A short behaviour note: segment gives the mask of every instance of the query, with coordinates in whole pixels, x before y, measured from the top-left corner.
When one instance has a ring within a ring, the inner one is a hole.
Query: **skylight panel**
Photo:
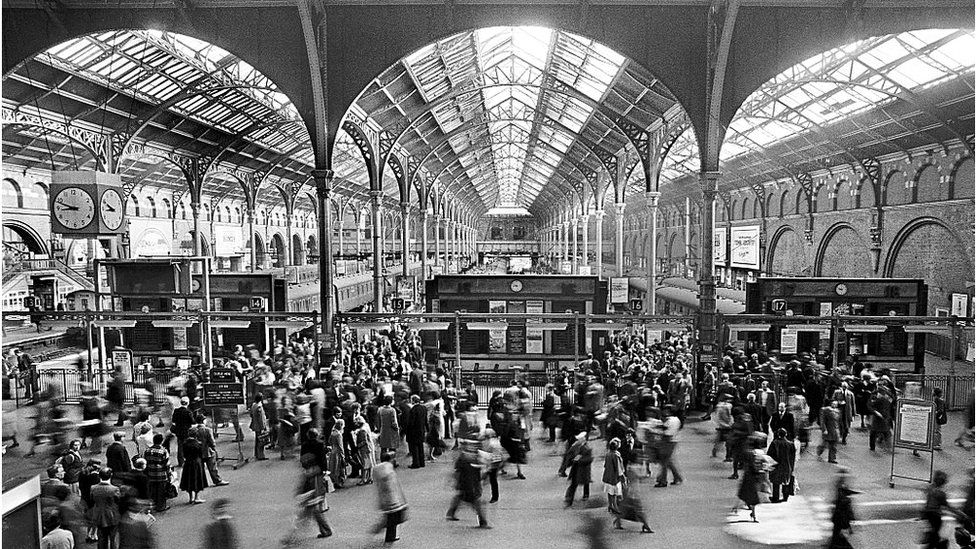
[[[921,87],[953,76],[945,72],[922,58],[916,57],[912,57],[900,64],[889,72],[889,76],[895,79],[903,85],[910,88]]]

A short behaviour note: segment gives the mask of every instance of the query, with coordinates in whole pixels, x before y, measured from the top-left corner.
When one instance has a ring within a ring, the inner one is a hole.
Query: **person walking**
[[[661,438],[658,444],[658,457],[660,461],[660,467],[656,482],[655,487],[666,487],[668,483],[668,470],[672,475],[672,485],[679,485],[684,481],[675,463],[675,456],[677,445],[677,437],[681,426],[680,418],[675,416],[670,407],[666,405],[663,409],[663,418],[661,426]]]
[[[835,497],[831,519],[832,527],[832,534],[825,549],[854,549],[844,532],[853,533],[853,524],[855,517],[851,495],[859,493],[849,488],[848,484],[849,472],[842,467],[835,481]]]
[[[540,418],[544,429],[549,431],[547,442],[552,443],[556,442],[556,429],[558,425],[557,405],[559,401],[552,384],[547,384],[546,389],[546,395],[543,400],[541,416]]]
[[[118,531],[119,541],[119,549],[157,549],[157,542],[155,534],[151,527],[156,520],[148,512],[148,501],[137,498],[125,498],[124,503],[124,512],[119,523]]]
[[[619,439],[615,438],[609,441],[604,463],[604,470],[602,478],[604,489],[608,499],[608,511],[613,515],[619,514],[618,502],[623,497],[623,485],[626,480],[623,462],[619,450],[620,443]]]
[[[198,504],[206,502],[198,496],[208,485],[204,461],[204,455],[205,451],[202,443],[195,436],[188,436],[183,445],[184,455],[184,465],[180,479],[180,489],[187,492],[189,496],[189,504]]]
[[[485,475],[488,479],[491,492],[491,498],[488,503],[497,503],[499,497],[498,474],[504,462],[504,457],[502,453],[502,447],[498,438],[494,430],[490,428],[486,428],[483,434],[482,441],[482,449],[479,453],[481,460],[481,466]]]
[[[770,420],[770,430],[775,434],[778,430],[782,429],[786,431],[786,439],[792,442],[796,437],[796,427],[794,415],[787,410],[787,404],[784,402],[779,402],[777,411]]]
[[[828,447],[828,463],[837,463],[837,443],[840,438],[840,427],[841,419],[839,407],[839,403],[835,400],[828,406],[821,409],[820,414],[820,421],[822,438],[821,443],[817,449],[817,455],[819,459],[822,456],[824,449]]]
[[[249,410],[249,414],[251,419],[250,426],[255,435],[254,450],[254,454],[255,460],[260,461],[269,459],[265,455],[265,446],[267,442],[268,430],[268,423],[266,413],[264,407],[264,397],[262,393],[256,392],[253,402]]]
[[[84,462],[80,453],[81,441],[77,439],[73,439],[69,444],[68,450],[61,459],[61,464],[64,471],[64,483],[67,484],[72,493],[79,495],[81,494],[79,482],[82,471],[84,467]]]
[[[723,393],[718,395],[718,402],[715,404],[714,409],[716,428],[716,438],[712,448],[711,456],[716,458],[720,448],[724,447],[724,452],[725,456],[724,461],[728,462],[732,461],[729,442],[729,439],[733,424],[732,407],[728,395]]]
[[[214,486],[224,486],[230,483],[223,480],[218,469],[217,462],[217,455],[215,439],[212,431],[206,424],[206,416],[201,412],[197,412],[194,419],[196,423],[189,431],[189,436],[195,438],[201,443],[203,450],[203,462],[209,473],[211,481]]]
[[[774,439],[769,448],[767,453],[777,464],[769,476],[772,486],[771,503],[786,502],[793,493],[793,481],[796,453],[796,448],[793,442],[787,438],[787,431],[783,428],[779,428],[774,434]]]
[[[385,529],[385,542],[391,543],[401,539],[397,534],[398,526],[407,520],[406,516],[408,505],[402,488],[395,472],[393,462],[396,455],[392,452],[386,451],[381,454],[381,462],[374,466],[372,476],[377,485],[378,507],[383,516],[383,518],[375,529],[376,534]]]
[[[328,441],[328,452],[327,456],[328,472],[334,485],[337,489],[343,487],[346,476],[346,458],[343,445],[343,441],[344,419],[338,419],[333,425]]]
[[[240,549],[241,547],[237,530],[230,513],[231,509],[230,499],[218,498],[213,502],[211,510],[212,520],[205,528],[202,538],[201,549]]]
[[[461,444],[461,449],[455,464],[455,487],[456,491],[446,515],[447,521],[457,521],[456,512],[462,500],[471,505],[476,512],[479,522],[479,528],[490,528],[480,499],[482,495],[481,473],[477,451],[476,442],[465,439]]]
[[[104,466],[99,472],[99,483],[91,487],[91,499],[92,503],[87,516],[90,526],[96,528],[98,533],[98,549],[118,549],[117,529],[120,521],[119,502],[121,495],[120,489],[111,483],[112,475],[112,470]]]
[[[935,406],[935,425],[933,443],[933,449],[938,450],[942,450],[942,426],[948,422],[946,403],[943,397],[943,392],[941,388],[933,388],[933,398]]]
[[[323,471],[317,462],[316,458],[312,453],[300,455],[301,472],[295,494],[298,512],[291,531],[284,541],[284,545],[289,546],[297,544],[299,533],[305,523],[312,519],[317,524],[319,531],[318,538],[325,538],[333,535],[333,531],[326,520],[323,513],[329,509],[326,497],[326,491],[323,479]]]
[[[160,512],[168,510],[167,497],[170,481],[170,453],[163,447],[164,435],[157,433],[153,439],[153,445],[144,452],[143,457],[146,462],[146,473],[148,481],[148,494],[154,505],[154,510]]]
[[[743,454],[743,473],[737,494],[738,499],[750,510],[750,516],[754,522],[758,522],[756,515],[756,508],[760,502],[759,492],[764,480],[763,459],[758,449],[765,446],[764,438],[757,435],[749,437],[748,443],[749,447]],[[738,504],[732,510],[738,510]]]
[[[927,523],[927,530],[921,535],[921,542],[925,544],[925,549],[939,549],[947,547],[947,541],[941,537],[941,532],[943,520],[943,509],[953,510],[949,505],[945,489],[948,478],[947,474],[941,470],[936,470],[933,475],[932,481],[925,491],[926,498],[921,518]]]
[[[623,484],[623,496],[618,503],[619,514],[614,517],[613,524],[616,529],[624,529],[620,521],[638,522],[642,525],[641,533],[653,533],[653,530],[649,527],[643,503],[638,492],[638,484],[636,476],[629,469],[626,475],[627,479]]]
[[[573,504],[577,487],[582,485],[582,498],[585,502],[589,497],[589,484],[591,480],[591,468],[593,459],[592,450],[588,443],[586,432],[579,432],[566,454],[564,462],[568,464],[570,471],[568,476],[570,484],[566,491],[564,499],[566,508]]]

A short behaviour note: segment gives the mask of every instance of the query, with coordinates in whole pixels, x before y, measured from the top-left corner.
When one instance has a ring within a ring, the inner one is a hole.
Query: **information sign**
[[[236,372],[231,368],[211,368],[209,374],[210,382],[225,382],[232,383],[237,381]]]
[[[716,227],[713,231],[713,261],[716,266],[725,266],[728,260],[727,233],[725,228],[720,228]]]
[[[797,331],[789,328],[781,328],[780,347],[780,353],[785,354],[793,354],[797,353]]]
[[[612,277],[610,280],[610,302],[614,304],[622,304],[627,303],[629,290],[629,278],[625,277]]]
[[[967,317],[968,301],[968,296],[964,294],[953,293],[951,297],[951,315],[959,317]]]
[[[897,447],[931,451],[933,446],[934,438],[935,404],[931,401],[908,399],[903,398],[898,401],[896,405],[894,445]]]
[[[132,352],[127,349],[113,349],[111,353],[113,368],[118,371],[121,371],[127,375],[132,375]]]
[[[239,383],[215,382],[202,384],[203,390],[203,400],[204,406],[215,407],[220,407],[241,405],[245,404],[243,388],[243,384]]]
[[[731,230],[731,242],[729,255],[731,260],[731,266],[752,269],[759,269],[760,265],[759,250],[760,226],[747,226],[745,227],[733,227]]]

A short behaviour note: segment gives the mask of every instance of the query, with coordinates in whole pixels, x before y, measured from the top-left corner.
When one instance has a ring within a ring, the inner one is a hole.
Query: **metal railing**
[[[50,394],[65,403],[79,403],[85,388],[97,388],[99,395],[104,395],[104,389],[99,389],[97,384],[89,384],[86,372],[73,368],[45,368],[37,371],[33,387],[29,393],[25,378],[18,379],[3,377],[3,400],[14,400],[16,407],[31,403],[42,392]],[[130,404],[134,402],[136,388],[146,388],[149,380],[153,392],[154,400],[158,404],[166,398],[167,385],[179,372],[172,369],[155,369],[148,378],[144,371],[137,371],[132,379],[126,381],[124,387],[125,403]],[[105,379],[110,379],[112,372],[93,371],[93,376],[97,381],[103,374]]]
[[[903,373],[899,372],[893,377],[897,389],[903,390],[907,383],[920,383],[925,397],[930,398],[932,394],[932,390],[936,388],[941,389],[947,410],[961,410],[967,407],[972,397],[976,377],[971,375],[967,376],[953,375]]]
[[[7,282],[17,275],[29,272],[50,270],[60,272],[78,285],[87,290],[94,290],[94,283],[86,277],[80,274],[63,262],[56,259],[25,259],[7,269],[6,268],[3,277],[3,283]]]

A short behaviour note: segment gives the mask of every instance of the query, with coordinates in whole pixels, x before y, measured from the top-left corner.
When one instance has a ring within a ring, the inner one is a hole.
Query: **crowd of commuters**
[[[168,401],[156,402],[151,386],[129,409],[119,402],[109,382],[106,399],[86,390],[80,437],[55,453],[43,489],[46,538],[98,543],[100,547],[155,548],[154,522],[184,491],[188,505],[204,503],[203,495],[226,483],[220,474],[215,435],[219,424],[231,423],[235,441],[245,440],[238,416],[243,411],[253,435],[253,460],[295,460],[298,512],[285,544],[298,542],[304,525],[313,521],[322,539],[335,533],[325,516],[330,491],[373,485],[382,518],[375,528],[389,543],[398,540],[398,526],[407,520],[408,503],[396,470],[402,463],[412,470],[452,455],[455,495],[447,506],[446,519],[455,522],[462,502],[474,509],[480,528],[490,528],[486,506],[500,501],[498,476],[526,479],[523,467],[531,456],[534,400],[530,389],[517,378],[482,402],[472,383],[455,386],[456,372],[426,365],[418,335],[395,326],[363,341],[345,331],[342,350],[330,369],[316,370],[316,349],[308,339],[294,338],[261,352],[252,346],[231,348],[213,366],[232,369],[247,388],[247,404],[241,411],[204,408],[201,388],[211,369],[201,364],[169,381]],[[693,402],[700,400],[709,408],[702,420],[714,422],[717,435],[711,454],[731,463],[733,479],[741,479],[736,495],[754,520],[759,503],[786,501],[796,489],[795,461],[811,442],[810,431],[819,431],[817,453],[836,463],[838,445],[844,445],[857,422],[870,431],[870,447],[889,444],[896,392],[887,374],[851,360],[830,369],[808,354],[781,366],[773,356],[727,349],[719,368],[709,368],[696,380],[688,334],[678,333],[648,344],[636,336],[613,335],[602,357],[587,356],[577,367],[553,371],[541,403],[540,431],[548,442],[563,441],[563,458],[555,473],[567,481],[563,504],[571,508],[581,488],[583,501],[589,499],[594,462],[604,465],[599,477],[613,526],[622,529],[625,522],[636,522],[646,534],[652,532],[637,486],[640,478],[653,477],[655,488],[668,489],[684,483],[679,458],[681,435]],[[228,518],[230,502],[221,496],[212,502],[213,521],[204,534],[213,547],[237,547],[237,533]],[[838,500],[852,492],[838,485]],[[110,433],[112,441],[102,450],[102,438]],[[486,421],[479,420],[478,406],[486,411]],[[834,536],[843,540],[843,527]]]

